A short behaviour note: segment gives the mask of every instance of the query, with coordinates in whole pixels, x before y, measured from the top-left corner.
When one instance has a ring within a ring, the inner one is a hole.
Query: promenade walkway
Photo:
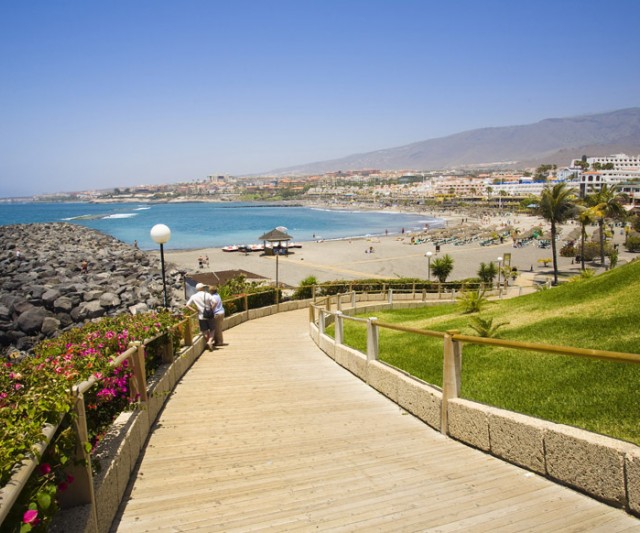
[[[420,422],[328,358],[309,340],[306,310],[274,315],[245,323],[225,332],[226,347],[204,354],[180,382],[152,430],[136,476],[111,531],[115,532],[176,531],[433,531],[640,531],[640,521],[629,515],[445,437]]]

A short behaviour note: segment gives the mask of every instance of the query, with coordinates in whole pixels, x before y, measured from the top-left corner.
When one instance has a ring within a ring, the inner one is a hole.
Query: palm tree
[[[440,283],[445,283],[447,278],[451,273],[453,269],[453,259],[450,255],[446,254],[445,255],[432,261],[431,267],[431,271],[434,276],[438,279]]]
[[[572,190],[564,183],[557,183],[553,187],[547,186],[544,188],[540,198],[539,207],[539,214],[551,224],[551,236],[552,256],[554,275],[553,285],[557,285],[558,281],[557,248],[556,244],[557,230],[557,226],[563,223],[571,217],[575,211],[574,194]]]
[[[581,270],[585,272],[585,242],[587,235],[587,225],[592,224],[596,218],[592,208],[587,208],[583,206],[579,206],[578,209],[577,219],[581,226],[581,251],[580,255],[581,261]]]
[[[601,265],[605,265],[604,239],[605,241],[604,230],[605,219],[610,218],[616,219],[624,217],[625,211],[621,202],[623,196],[619,194],[615,185],[610,187],[604,183],[599,191],[587,196],[585,200],[586,204],[592,208],[599,227],[600,253]]]
[[[481,262],[477,274],[484,286],[491,286],[493,282],[497,275],[497,266],[492,262],[487,263]]]

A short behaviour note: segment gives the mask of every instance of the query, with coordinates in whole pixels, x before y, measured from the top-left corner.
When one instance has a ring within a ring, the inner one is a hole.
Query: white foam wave
[[[109,219],[123,219],[132,218],[138,215],[135,213],[120,213],[122,214],[118,214],[108,215],[102,218],[106,220]]]

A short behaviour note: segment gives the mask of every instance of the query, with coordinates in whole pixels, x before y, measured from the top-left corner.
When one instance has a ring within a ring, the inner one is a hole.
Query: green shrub
[[[630,252],[640,252],[640,233],[633,231],[628,235],[624,244],[625,248]]]
[[[304,299],[308,299],[313,297],[313,286],[318,284],[317,278],[314,276],[310,276],[301,281],[300,286],[294,293],[292,296],[292,299],[297,300]]]
[[[577,254],[577,250],[574,243],[570,242],[561,248],[559,254],[563,257],[575,257]]]

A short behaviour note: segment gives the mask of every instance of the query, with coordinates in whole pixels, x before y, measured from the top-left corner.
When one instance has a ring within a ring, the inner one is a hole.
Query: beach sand
[[[278,256],[278,282],[297,287],[303,279],[314,275],[319,282],[368,278],[391,279],[405,277],[428,279],[428,260],[425,254],[428,250],[433,253],[431,261],[448,253],[454,259],[454,270],[447,280],[452,281],[476,276],[480,263],[497,262],[497,258],[511,253],[511,266],[517,268],[521,274],[514,285],[529,286],[535,281],[543,281],[553,274],[551,265],[545,267],[537,260],[551,257],[551,248],[539,248],[535,242],[522,247],[514,247],[511,237],[505,238],[503,243],[483,246],[477,241],[462,245],[443,244],[438,254],[433,243],[411,244],[411,237],[421,237],[418,233],[380,237],[304,242],[301,248],[296,248],[287,256]],[[190,274],[241,269],[263,276],[273,281],[276,276],[276,258],[257,252],[224,252],[219,247],[198,250],[180,251],[164,251],[167,262]],[[548,224],[538,217],[524,216],[474,219],[465,217],[468,222],[463,224],[463,216],[447,216],[447,231],[456,235],[473,232],[473,226],[490,232],[489,228],[510,225],[519,229],[521,235],[534,226],[542,226],[544,231],[548,231]],[[572,258],[559,257],[559,269],[566,274],[577,274],[580,269],[580,264],[573,264]],[[562,226],[562,236],[566,236],[580,226],[569,224]],[[198,258],[205,255],[209,256],[209,267],[198,268]],[[625,262],[625,253],[620,246],[620,264]],[[436,230],[430,230],[423,235],[433,235]],[[367,252],[373,246],[373,253]]]

